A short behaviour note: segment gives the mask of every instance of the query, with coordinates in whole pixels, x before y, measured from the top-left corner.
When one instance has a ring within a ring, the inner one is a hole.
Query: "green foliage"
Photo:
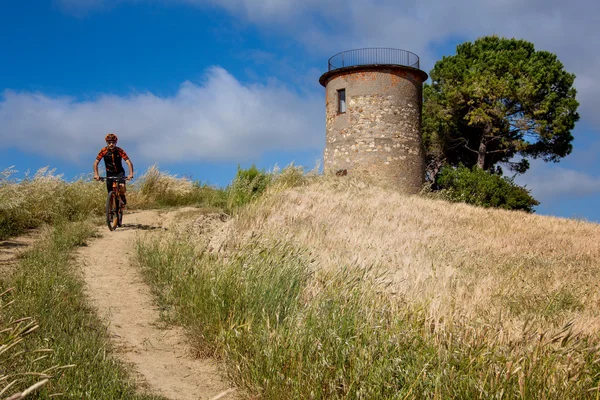
[[[438,159],[438,163],[457,166],[461,163],[469,167],[477,165],[486,170],[492,169],[499,163],[507,164],[516,173],[524,173],[529,167],[528,158],[536,158],[556,162],[572,152],[572,138],[571,132],[579,118],[577,111],[576,91],[573,87],[575,76],[565,71],[563,65],[554,54],[544,51],[536,51],[533,44],[527,41],[489,36],[459,45],[456,54],[439,60],[430,73],[432,83],[424,88],[423,139],[430,160]],[[522,160],[514,163],[513,158],[519,154]]]
[[[270,252],[255,245],[245,248],[226,264],[206,251],[198,255],[195,249],[185,241],[178,240],[169,242],[149,241],[138,244],[138,257],[164,309],[182,301],[186,304],[176,314],[186,326],[191,327],[205,350],[217,351],[223,335],[230,331],[251,332],[270,323],[278,323],[284,320],[296,305],[301,290],[308,276],[307,263],[297,249],[279,244],[273,244]],[[167,286],[162,285],[169,282]]]
[[[253,164],[249,169],[242,169],[239,165],[235,179],[227,189],[228,197],[227,204],[227,208],[231,210],[246,204],[259,197],[267,188],[272,181],[272,175],[267,173],[263,170],[260,170]]]
[[[517,185],[511,179],[485,171],[476,166],[470,169],[461,165],[457,168],[444,167],[438,176],[436,183],[442,191],[444,198],[451,201],[461,202],[486,207],[493,207],[512,210],[522,210],[533,213],[534,207],[540,203],[532,197],[527,189]]]

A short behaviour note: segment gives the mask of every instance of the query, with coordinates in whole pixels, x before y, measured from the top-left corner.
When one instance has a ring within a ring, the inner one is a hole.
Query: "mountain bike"
[[[108,194],[106,202],[106,220],[109,230],[114,231],[118,227],[122,227],[123,213],[123,209],[124,205],[121,199],[121,196],[119,192],[119,184],[124,184],[127,178],[113,177],[100,177],[100,181],[112,181],[112,190]]]

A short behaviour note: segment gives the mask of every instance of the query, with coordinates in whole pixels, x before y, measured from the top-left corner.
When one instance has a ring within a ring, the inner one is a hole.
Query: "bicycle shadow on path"
[[[30,244],[20,241],[12,240],[8,239],[10,240],[0,241],[0,249],[7,248],[7,249],[18,248],[26,247]]]
[[[117,230],[140,230],[147,231],[160,230],[164,231],[168,230],[168,229],[159,225],[151,225],[136,223],[123,223],[123,225],[122,226],[117,228]]]

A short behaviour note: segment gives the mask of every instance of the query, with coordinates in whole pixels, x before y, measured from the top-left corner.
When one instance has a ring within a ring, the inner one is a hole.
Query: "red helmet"
[[[118,137],[114,134],[112,133],[106,134],[105,141],[113,141],[117,142],[118,141]]]

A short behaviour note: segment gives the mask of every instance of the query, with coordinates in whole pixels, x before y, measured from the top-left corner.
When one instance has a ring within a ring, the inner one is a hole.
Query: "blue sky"
[[[580,0],[568,3],[561,0],[458,0],[446,3],[432,0],[304,0],[169,0],[23,0],[0,4],[0,170],[13,165],[22,172],[50,165],[68,179],[88,172],[107,132],[117,132],[120,144],[130,155],[139,174],[156,162],[162,170],[223,186],[233,179],[238,163],[245,167],[253,163],[264,169],[296,163],[311,169],[322,156],[325,140],[324,90],[317,79],[327,69],[327,58],[340,51],[365,47],[390,47],[411,50],[421,57],[421,68],[428,72],[442,56],[454,54],[456,44],[490,34],[531,40],[538,48],[556,53],[568,71],[575,73],[581,119],[574,132],[574,152],[558,164],[533,163],[530,171],[518,178],[542,204],[537,213],[600,221],[598,199],[600,192],[600,80],[600,28],[597,23],[600,7],[595,0]]]

